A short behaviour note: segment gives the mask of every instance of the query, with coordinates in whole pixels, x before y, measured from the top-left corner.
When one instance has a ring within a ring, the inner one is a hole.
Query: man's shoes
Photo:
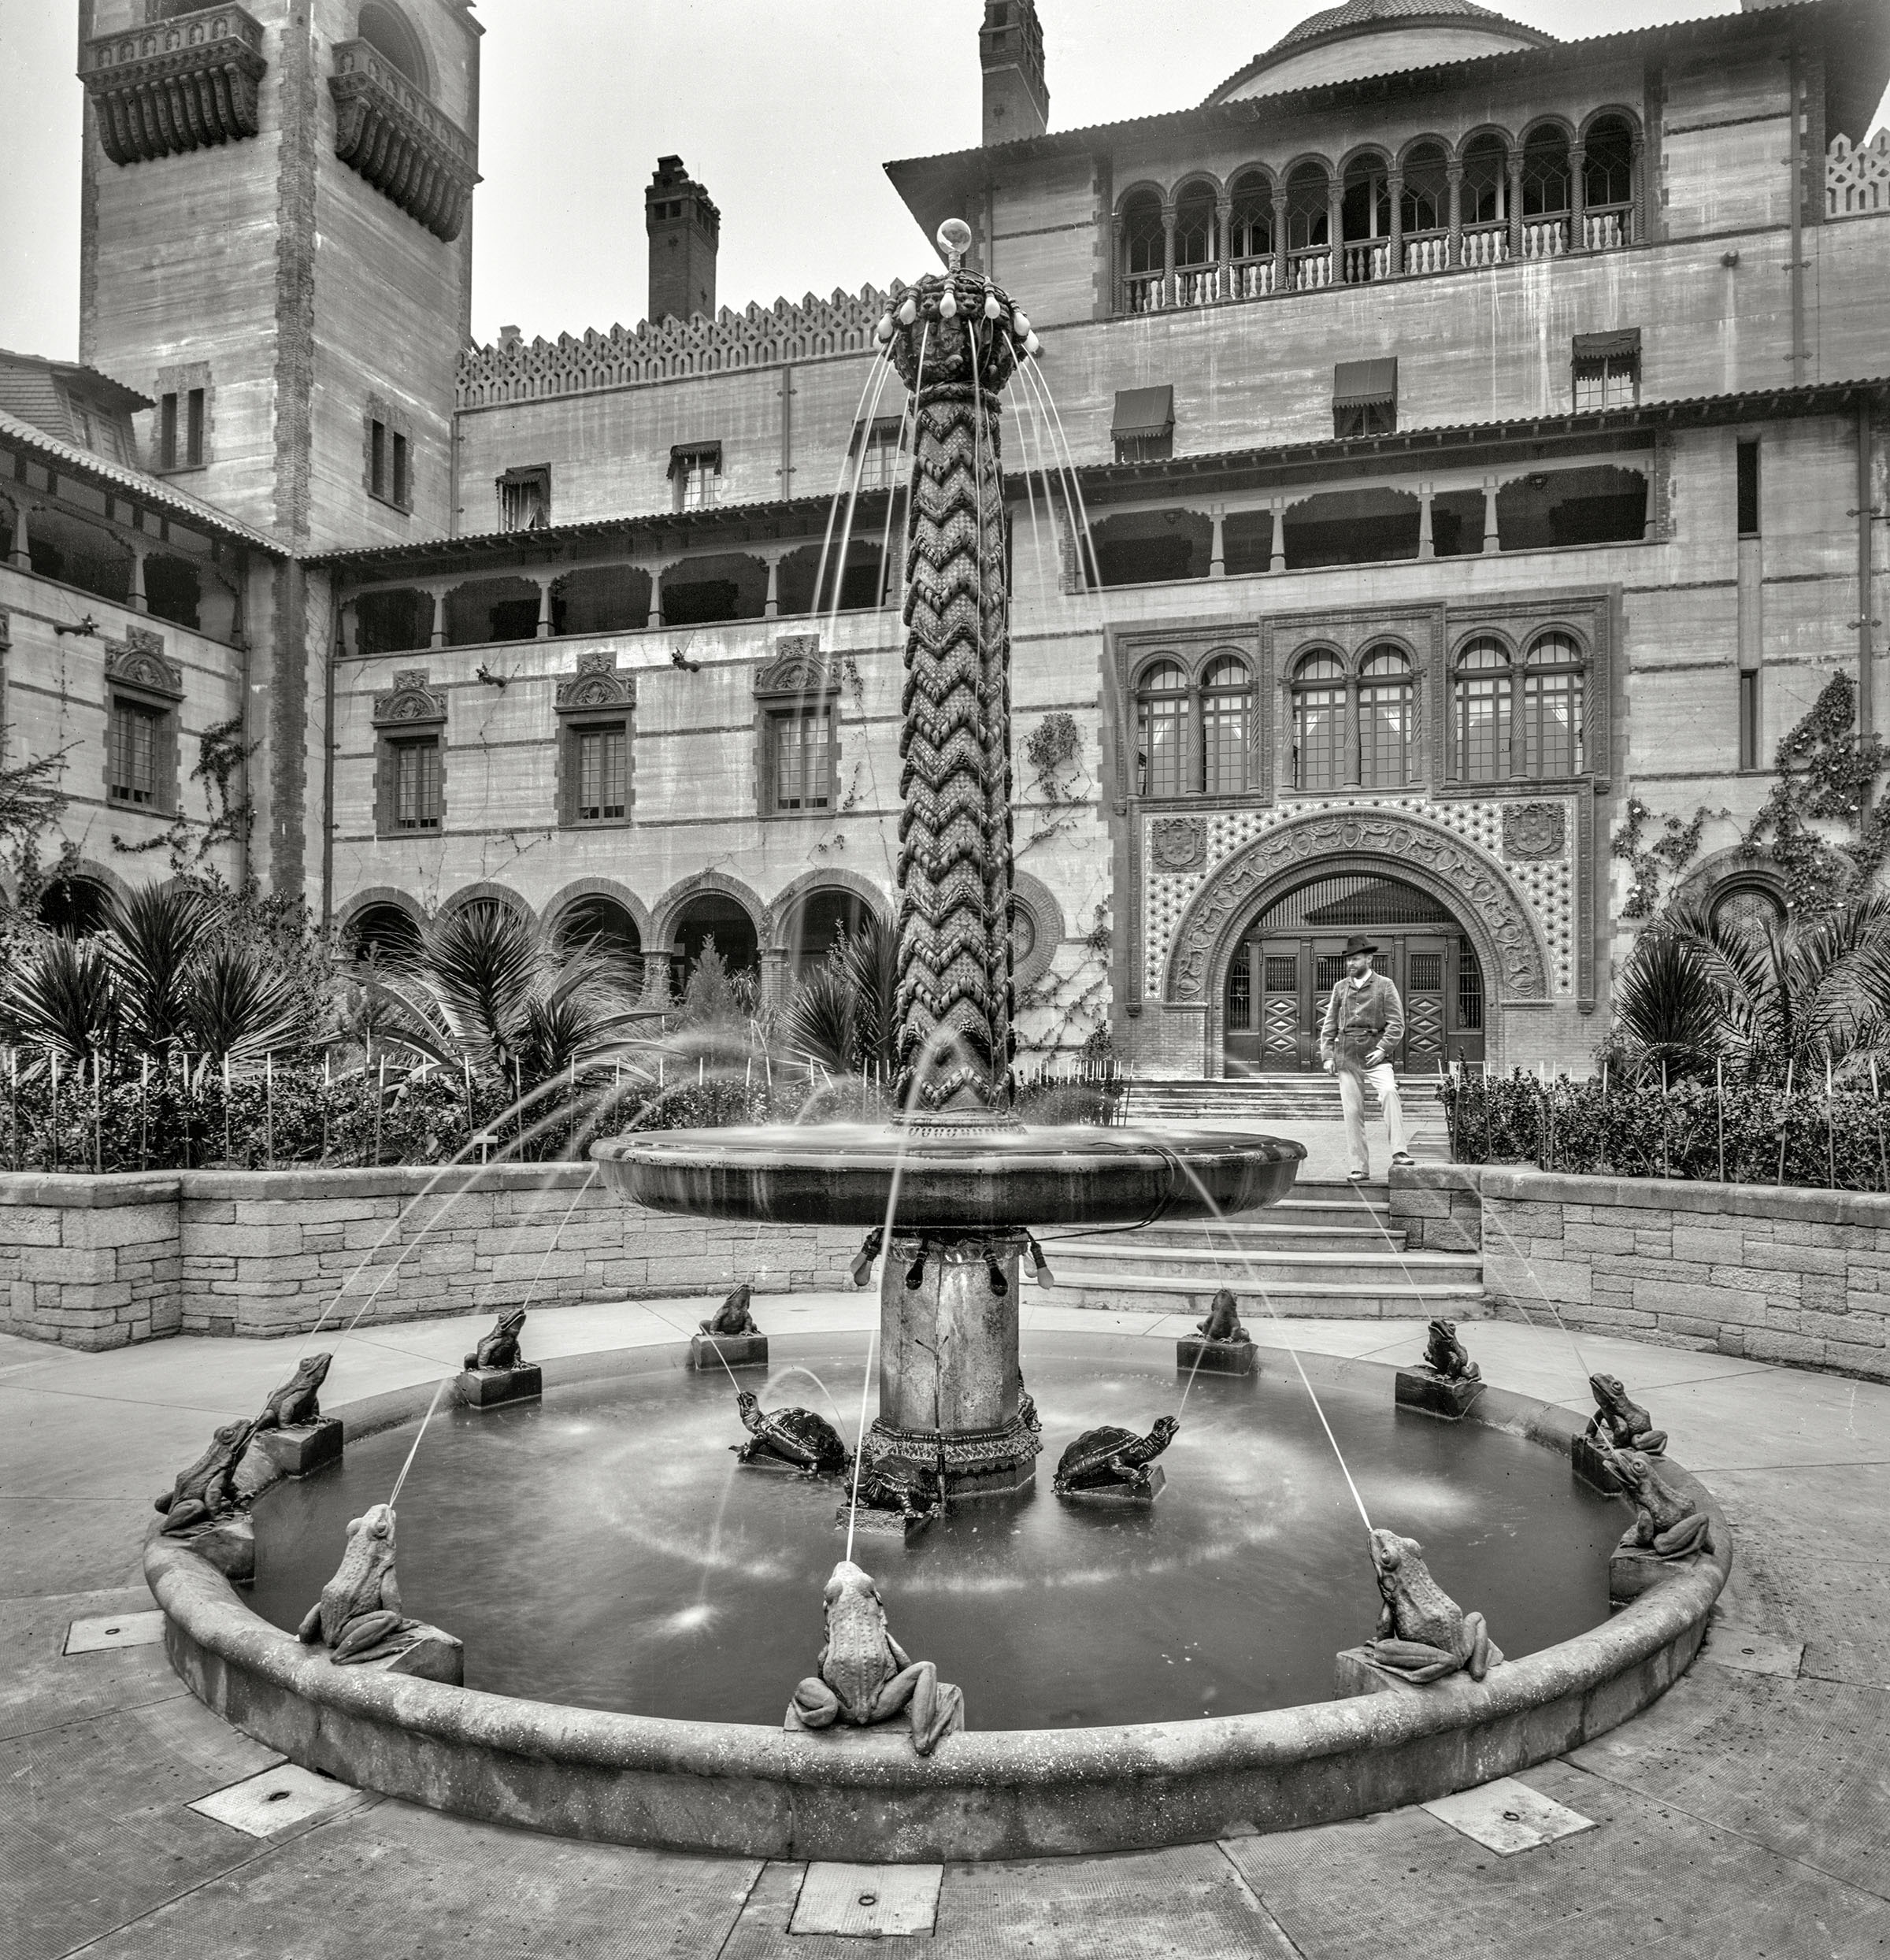
[[[1347,1181],[1354,1184],[1366,1184],[1371,1181],[1369,1170],[1364,1171],[1354,1171],[1347,1173]]]
[[[1393,1154],[1392,1162],[1394,1165],[1410,1166],[1414,1165],[1415,1161],[1409,1152],[1399,1151]]]

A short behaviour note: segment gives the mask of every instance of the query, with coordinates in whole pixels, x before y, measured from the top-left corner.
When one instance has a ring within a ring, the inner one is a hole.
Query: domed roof
[[[1505,17],[1470,0],[1342,0],[1342,3],[1310,15],[1210,95],[1209,105],[1329,82],[1552,44],[1555,37]]]

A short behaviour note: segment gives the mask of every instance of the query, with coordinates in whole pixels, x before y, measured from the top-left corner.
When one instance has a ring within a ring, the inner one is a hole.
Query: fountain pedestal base
[[[1177,1341],[1177,1364],[1178,1371],[1246,1376],[1259,1372],[1256,1347],[1252,1342],[1212,1339],[1196,1335],[1181,1337]]]
[[[523,1364],[513,1368],[472,1368],[463,1370],[458,1379],[460,1400],[466,1406],[478,1408],[492,1407],[520,1400],[537,1399],[542,1395],[542,1371],[537,1365]]]
[[[323,1417],[312,1423],[284,1425],[258,1432],[252,1447],[262,1451],[285,1476],[303,1477],[343,1457],[344,1440],[343,1425],[339,1418]]]
[[[1447,1378],[1425,1369],[1399,1369],[1395,1374],[1395,1405],[1450,1420],[1458,1420],[1468,1411],[1484,1386],[1480,1380],[1462,1377]]]
[[[695,1370],[713,1372],[722,1368],[759,1367],[765,1369],[769,1365],[769,1342],[766,1335],[714,1335],[699,1333],[691,1338],[690,1344],[691,1365]]]

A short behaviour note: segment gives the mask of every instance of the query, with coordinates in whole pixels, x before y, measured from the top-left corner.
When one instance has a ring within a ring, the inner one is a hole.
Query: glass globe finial
[[[950,269],[955,271],[960,268],[973,243],[973,234],[968,224],[962,219],[954,217],[946,220],[939,226],[935,236],[939,248],[946,253]]]

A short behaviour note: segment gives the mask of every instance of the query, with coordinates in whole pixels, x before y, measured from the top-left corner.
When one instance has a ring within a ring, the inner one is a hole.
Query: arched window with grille
[[[1506,152],[1503,139],[1491,132],[1475,137],[1465,149],[1461,200],[1462,221],[1466,225],[1502,223],[1508,217]]]
[[[1298,166],[1288,181],[1288,249],[1295,251],[1326,246],[1329,242],[1329,203],[1327,174],[1317,164],[1308,162]]]
[[[1270,183],[1263,172],[1251,169],[1237,178],[1232,187],[1229,257],[1235,261],[1271,258],[1273,250],[1272,194]]]
[[[1208,795],[1243,794],[1249,787],[1248,766],[1254,710],[1252,676],[1246,662],[1235,654],[1221,654],[1210,661],[1203,673],[1201,686],[1202,720],[1203,732],[1203,787]]]
[[[1368,787],[1400,787],[1411,779],[1416,703],[1415,681],[1407,655],[1395,647],[1380,647],[1369,653],[1361,665],[1359,676],[1359,732],[1362,784]]]
[[[1154,310],[1165,305],[1166,243],[1160,201],[1154,190],[1135,192],[1126,202],[1122,209],[1122,271],[1125,306],[1131,313]]]
[[[1557,778],[1577,774],[1584,769],[1584,665],[1580,647],[1569,634],[1551,632],[1539,635],[1529,646],[1524,663],[1522,713],[1522,774],[1531,778]]]
[[[1344,666],[1336,654],[1316,650],[1303,657],[1293,671],[1292,684],[1295,786],[1300,790],[1330,790],[1340,787],[1345,780],[1344,758],[1347,685]]]
[[[1499,781],[1509,776],[1512,725],[1512,677],[1506,648],[1494,638],[1479,638],[1469,642],[1458,654],[1453,683],[1454,740],[1457,774],[1465,782]]]
[[[1177,208],[1175,261],[1177,267],[1203,267],[1214,262],[1216,255],[1214,246],[1215,198],[1210,186],[1198,183],[1188,187],[1178,200]]]
[[[1633,239],[1633,134],[1625,119],[1617,115],[1599,117],[1588,128],[1584,146],[1584,243],[1592,250],[1630,244]]]
[[[1188,783],[1188,699],[1187,676],[1180,664],[1170,659],[1153,662],[1143,673],[1137,686],[1138,793],[1147,797],[1173,797],[1185,794]]]

